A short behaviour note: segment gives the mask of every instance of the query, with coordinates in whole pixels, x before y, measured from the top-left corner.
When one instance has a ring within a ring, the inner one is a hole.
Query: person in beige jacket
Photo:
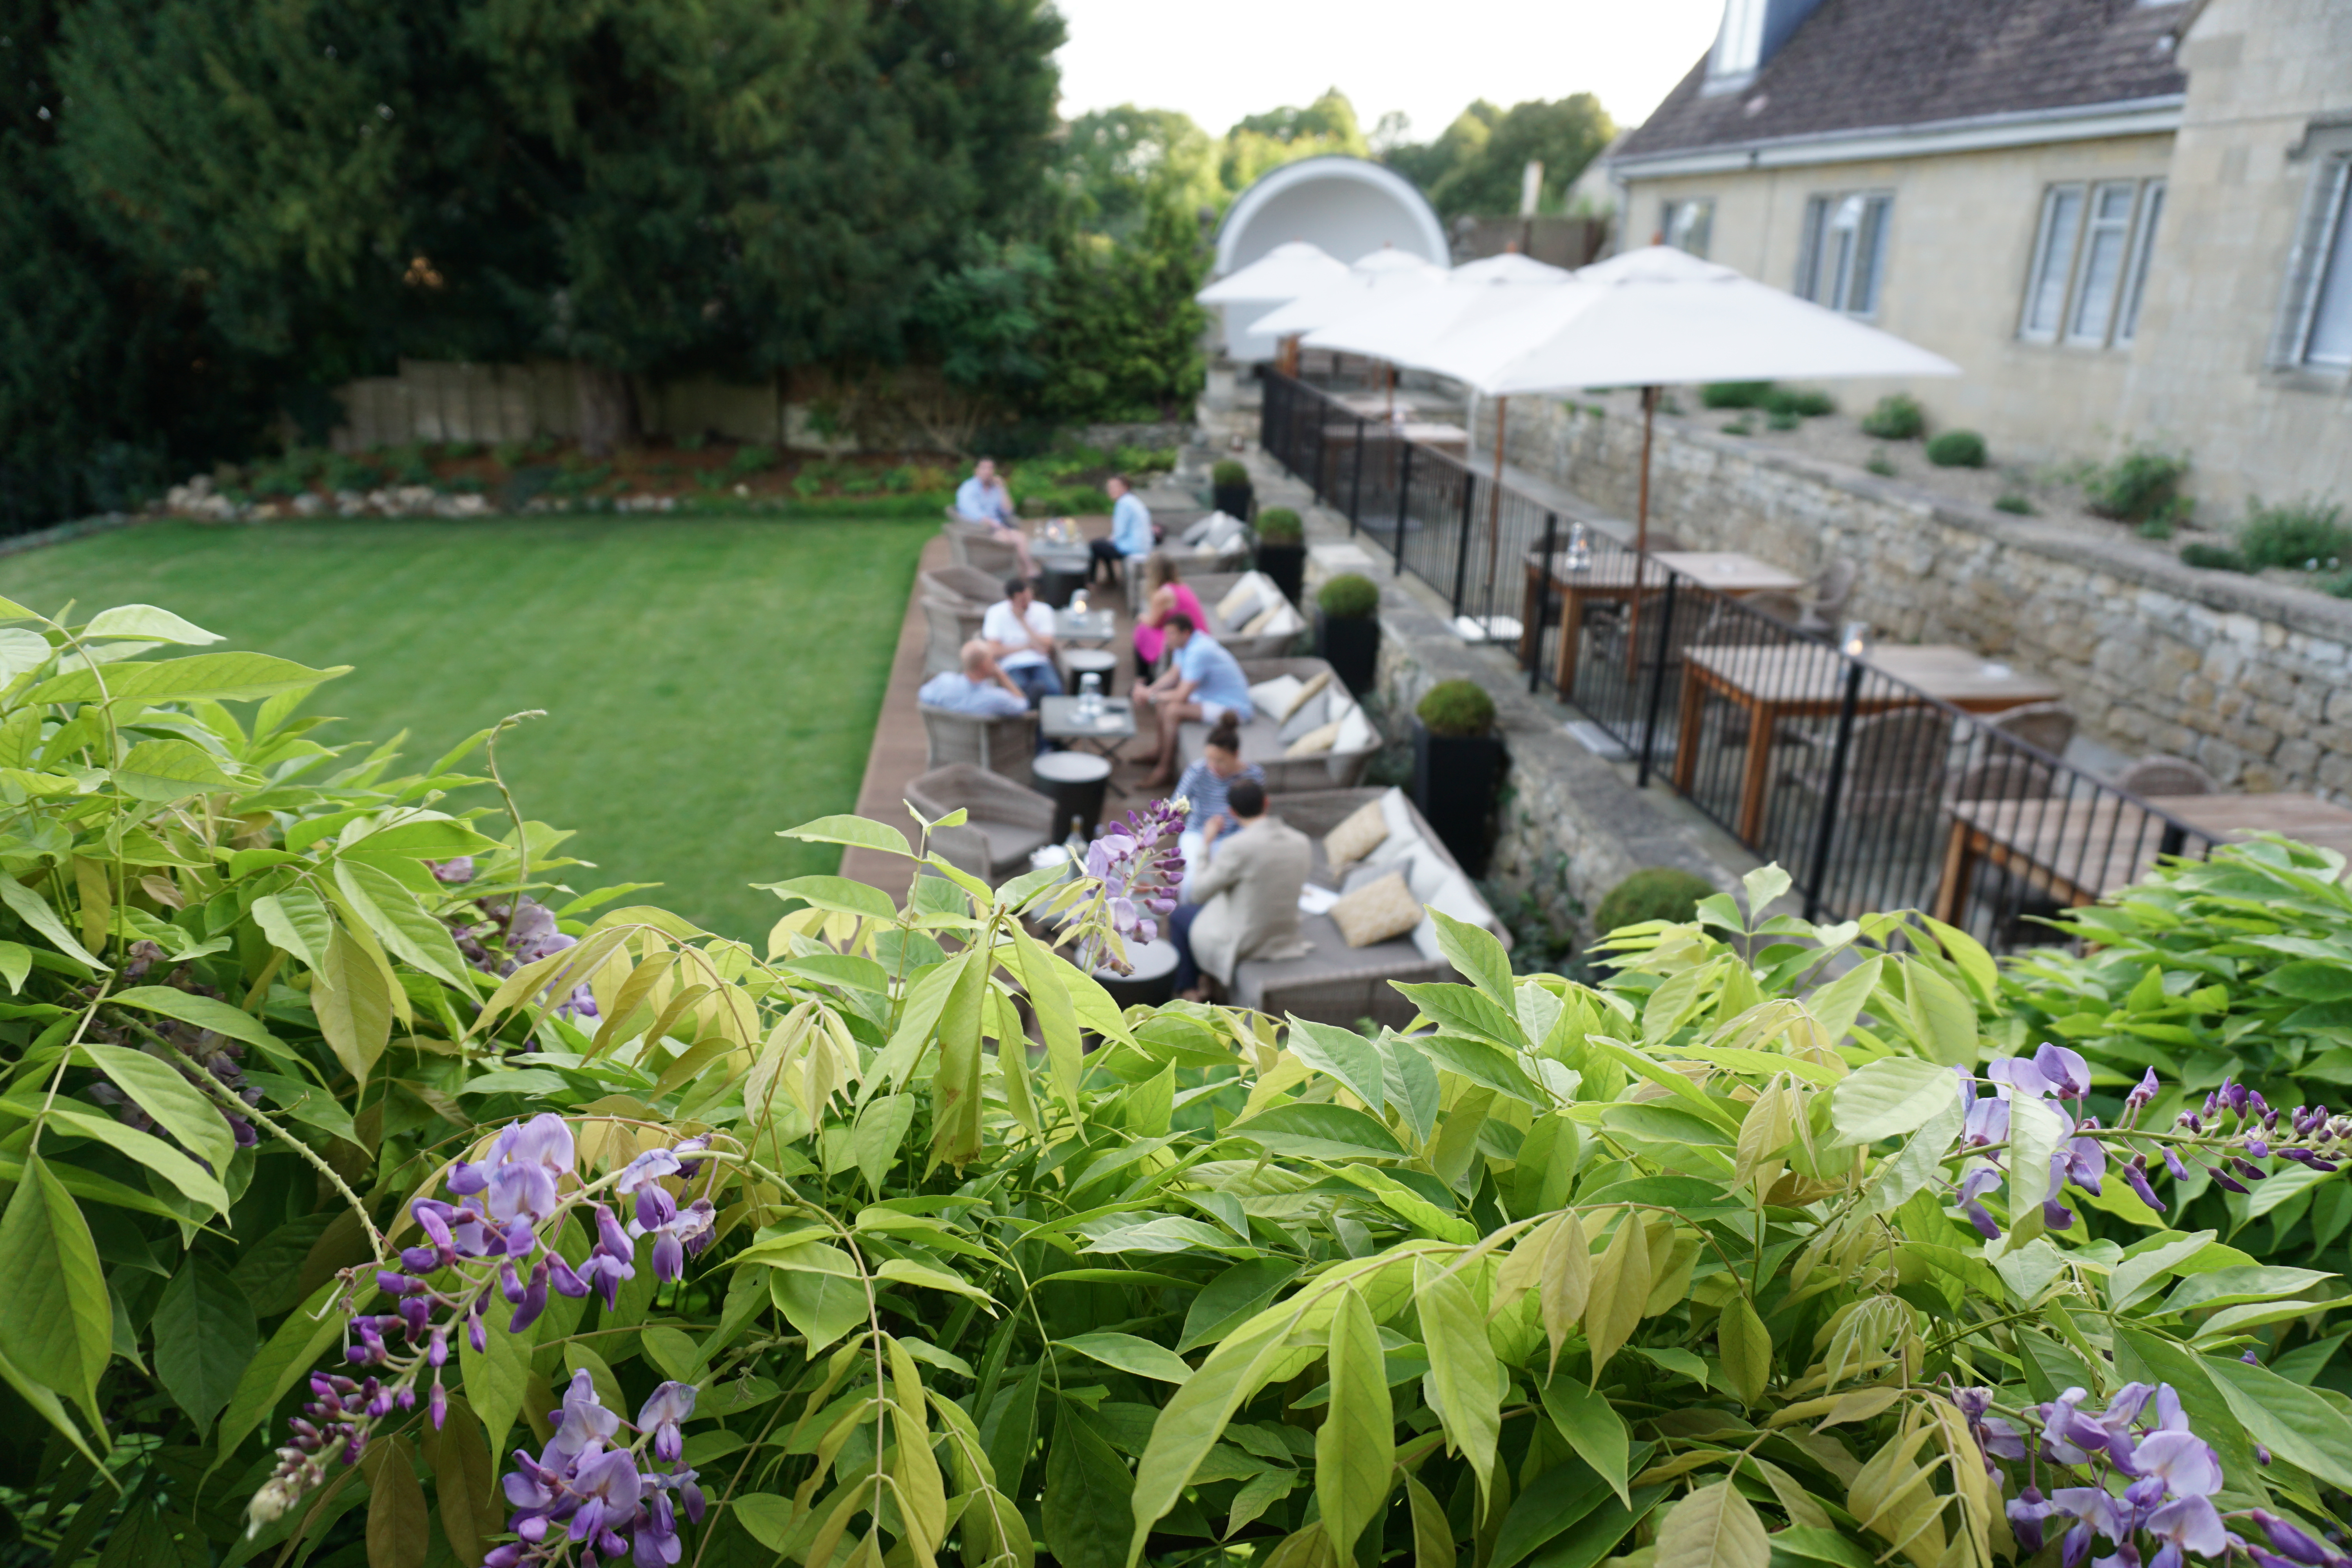
[[[1214,859],[1192,882],[1188,890],[1196,902],[1180,905],[1171,917],[1171,936],[1181,955],[1175,981],[1178,990],[1197,1001],[1204,971],[1230,989],[1235,966],[1244,960],[1283,960],[1304,956],[1313,946],[1302,937],[1297,901],[1311,868],[1311,847],[1307,837],[1270,814],[1264,785],[1244,776],[1232,785],[1227,805],[1240,830],[1220,841]]]

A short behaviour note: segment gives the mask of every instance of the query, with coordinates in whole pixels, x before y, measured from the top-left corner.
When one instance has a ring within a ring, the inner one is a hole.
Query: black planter
[[[1295,605],[1301,600],[1306,546],[1302,543],[1269,543],[1261,542],[1256,548],[1256,567],[1276,584]]]
[[[1507,755],[1505,743],[1498,736],[1454,737],[1433,735],[1417,717],[1413,721],[1413,765],[1412,793],[1414,803],[1467,875],[1476,878],[1485,876],[1490,849],[1490,824]]]
[[[1217,484],[1213,487],[1213,504],[1216,510],[1244,522],[1248,521],[1252,514],[1255,489],[1247,480],[1238,485]]]
[[[1316,655],[1328,661],[1352,693],[1360,696],[1375,684],[1381,628],[1377,616],[1340,619],[1328,616],[1318,608],[1316,614]]]

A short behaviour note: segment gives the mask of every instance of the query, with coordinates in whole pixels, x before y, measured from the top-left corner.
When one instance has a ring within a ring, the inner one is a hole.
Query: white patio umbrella
[[[1426,289],[1446,279],[1447,269],[1405,252],[1387,248],[1371,253],[1349,268],[1344,275],[1318,285],[1248,324],[1250,332],[1281,338],[1297,336],[1359,312],[1376,300]]]
[[[1310,242],[1295,240],[1276,246],[1264,257],[1197,291],[1195,300],[1204,305],[1283,303],[1348,275],[1348,266]]]
[[[1526,290],[1516,306],[1471,323],[1411,362],[1496,396],[1625,385],[1642,386],[1644,426],[1635,547],[1646,551],[1654,416],[1659,391],[1665,384],[1721,381],[1960,374],[1956,363],[1894,336],[1672,247],[1650,246],[1581,268],[1572,288]]]

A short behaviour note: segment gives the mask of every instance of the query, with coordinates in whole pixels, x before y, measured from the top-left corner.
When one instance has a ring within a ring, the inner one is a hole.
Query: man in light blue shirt
[[[1148,789],[1165,789],[1174,779],[1178,754],[1178,727],[1185,721],[1198,719],[1213,725],[1229,711],[1246,723],[1252,708],[1247,679],[1230,652],[1195,627],[1190,616],[1181,611],[1170,614],[1163,629],[1172,653],[1167,671],[1148,685],[1139,681],[1132,693],[1139,709],[1149,709],[1157,720],[1159,744],[1155,756],[1146,761]]]
[[[1029,700],[996,665],[986,644],[976,639],[961,648],[961,669],[935,675],[919,689],[919,704],[984,717],[1009,717],[1029,711]]]
[[[1122,474],[1110,477],[1104,487],[1114,501],[1111,536],[1090,542],[1093,567],[1099,568],[1108,582],[1119,583],[1125,563],[1141,560],[1150,553],[1157,542],[1150,510],[1135,493],[1128,477]],[[1089,583],[1095,574],[1090,570]]]
[[[953,509],[961,518],[988,526],[993,538],[1015,550],[1022,575],[1032,579],[1037,575],[1025,536],[1020,529],[1007,487],[998,474],[992,458],[982,457],[977,460],[974,473],[958,487]]]

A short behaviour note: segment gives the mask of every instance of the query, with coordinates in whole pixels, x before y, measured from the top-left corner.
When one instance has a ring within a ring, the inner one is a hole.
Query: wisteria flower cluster
[[[262,1091],[246,1081],[243,1044],[199,1026],[159,1017],[143,1025],[146,1037],[169,1050],[153,1052],[190,1079],[207,1074],[236,1100],[255,1107],[262,1103]],[[118,1120],[141,1131],[156,1131],[156,1123],[133,1100],[102,1075],[88,1090],[93,1100],[110,1108]],[[142,938],[129,946],[119,977],[125,984],[141,982],[167,954],[158,943]],[[239,1147],[252,1147],[258,1139],[253,1121],[215,1102],[215,1108],[230,1128]],[[168,973],[163,983],[174,989],[223,1000],[223,993],[196,982],[184,964]],[[135,1044],[126,1035],[104,1024],[92,1024],[91,1037],[110,1043]]]
[[[1174,910],[1185,867],[1178,847],[1185,819],[1184,803],[1162,799],[1146,805],[1108,827],[1087,847],[1083,874],[1103,885],[1098,919],[1121,940],[1148,943],[1157,939],[1160,921]],[[1104,937],[1089,937],[1081,967],[1106,965],[1125,972],[1129,966]]]
[[[459,919],[448,921],[460,953],[473,969],[504,978],[524,966],[574,946],[578,939],[559,930],[554,913],[527,896],[518,894],[510,900],[485,900],[478,907],[488,919],[479,923]],[[447,860],[425,862],[435,879],[445,885],[461,885],[473,879],[477,869],[472,857],[461,857]],[[571,1020],[600,1016],[592,987],[583,980],[556,1011]]]
[[[2252,1161],[2275,1154],[2324,1173],[2334,1173],[2352,1152],[2352,1115],[2332,1114],[2325,1104],[2285,1110],[2269,1106],[2261,1094],[2242,1084],[2226,1082],[2208,1095],[2201,1110],[2183,1110],[2175,1124],[2191,1134],[2236,1139],[2243,1151],[2225,1157],[2226,1169],[2211,1169],[2211,1178],[2227,1191],[2243,1194],[2250,1190],[2244,1183],[2264,1179],[2267,1173]],[[2177,1175],[2181,1173],[2177,1156],[2170,1159]],[[2284,1135],[2279,1131],[2283,1118],[2287,1122]]]
[[[2028,1463],[2027,1482],[2005,1510],[2022,1557],[2041,1552],[2053,1529],[2061,1529],[2062,1568],[2080,1568],[2100,1540],[2113,1547],[2093,1568],[2181,1568],[2186,1558],[2239,1554],[2264,1568],[2352,1568],[2352,1562],[2292,1521],[2259,1509],[2224,1517],[2211,1500],[2223,1488],[2223,1471],[2214,1449],[2195,1433],[2172,1386],[2132,1382],[2117,1390],[2103,1410],[2085,1409],[2086,1390],[2070,1387],[2054,1399],[2021,1409],[2016,1421],[1992,1413],[1993,1394],[1990,1389],[1959,1389],[1952,1394],[1997,1477],[1996,1459]],[[2259,1545],[2230,1527],[2235,1523],[2260,1534]],[[2046,1477],[2045,1468],[2075,1472]],[[2079,1483],[2043,1486],[2044,1480]]]
[[[698,1390],[673,1381],[661,1384],[639,1412],[634,1443],[623,1448],[610,1446],[624,1421],[603,1406],[587,1371],[576,1372],[558,1410],[549,1414],[553,1436],[538,1458],[516,1449],[515,1468],[503,1478],[504,1494],[516,1510],[508,1525],[518,1540],[497,1546],[485,1556],[484,1568],[512,1568],[561,1561],[574,1544],[585,1557],[632,1557],[637,1568],[667,1568],[681,1559],[676,1516],[681,1507],[691,1523],[701,1523],[707,1504],[692,1469],[682,1466],[682,1424],[692,1412]]]
[[[508,1331],[523,1332],[545,1310],[550,1289],[576,1300],[595,1290],[611,1309],[623,1282],[635,1277],[638,1244],[651,1237],[650,1267],[663,1283],[681,1278],[686,1258],[709,1245],[714,1207],[707,1196],[681,1205],[661,1181],[697,1175],[706,1140],[695,1139],[642,1153],[605,1182],[585,1186],[577,1179],[573,1134],[562,1117],[550,1113],[503,1128],[481,1162],[457,1162],[445,1180],[450,1198],[419,1197],[410,1211],[426,1240],[400,1253],[399,1268],[376,1270],[373,1284],[398,1304],[393,1313],[354,1313],[344,1357],[366,1380],[313,1378],[314,1402],[278,1454],[279,1465],[247,1508],[253,1529],[277,1517],[318,1482],[330,1454],[355,1463],[376,1422],[423,1399],[436,1429],[446,1416],[444,1374],[453,1335],[462,1331],[477,1352],[488,1348],[488,1317],[495,1296],[509,1306]],[[574,1209],[587,1209],[597,1240],[577,1268],[549,1242]],[[599,1191],[608,1184],[613,1195],[632,1200],[634,1217],[625,1225]]]

